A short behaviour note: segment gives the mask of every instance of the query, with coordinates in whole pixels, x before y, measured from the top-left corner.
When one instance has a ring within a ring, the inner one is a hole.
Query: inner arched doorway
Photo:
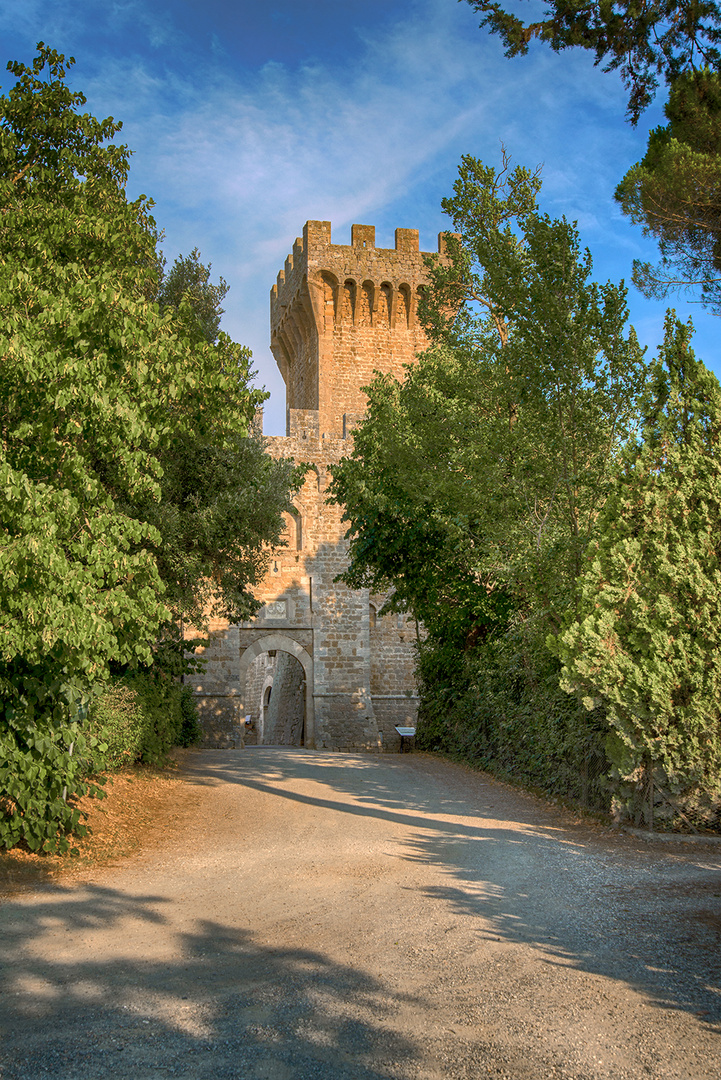
[[[258,744],[314,747],[313,662],[308,652],[292,638],[280,632],[270,632],[240,651],[240,689],[243,696],[242,713],[253,718]]]
[[[265,686],[262,695],[259,719],[260,720],[259,731],[259,737],[258,742],[262,744],[265,742],[266,723],[268,716],[272,691],[272,681]]]
[[[305,705],[306,683],[303,667],[297,658],[284,650],[272,650],[261,654],[250,664],[246,678],[247,696],[250,702],[251,715],[257,735],[257,743],[263,745],[290,746],[303,746],[305,742]]]

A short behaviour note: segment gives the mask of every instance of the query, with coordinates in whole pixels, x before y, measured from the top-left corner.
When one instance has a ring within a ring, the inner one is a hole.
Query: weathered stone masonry
[[[309,463],[309,472],[286,523],[287,547],[277,550],[257,595],[265,606],[254,621],[233,627],[221,622],[212,625],[206,672],[196,686],[208,746],[239,745],[241,718],[249,713],[262,740],[264,715],[274,731],[301,731],[305,746],[343,750],[396,750],[399,742],[394,725],[414,722],[417,711],[412,656],[416,626],[402,616],[378,616],[385,598],[370,596],[366,590],[351,590],[333,580],[348,566],[347,547],[339,507],[326,505],[329,468],[352,450],[352,431],[367,403],[361,388],[372,380],[374,371],[390,372],[399,377],[427,342],[416,316],[419,292],[427,280],[417,230],[396,229],[394,249],[376,249],[373,226],[352,225],[351,246],[332,244],[330,222],[308,221],[271,292],[271,347],[287,387],[287,435],[268,438],[268,453]],[[300,667],[287,661],[276,684],[273,654],[294,656]],[[286,701],[278,700],[286,686]],[[303,714],[293,720],[292,709]]]

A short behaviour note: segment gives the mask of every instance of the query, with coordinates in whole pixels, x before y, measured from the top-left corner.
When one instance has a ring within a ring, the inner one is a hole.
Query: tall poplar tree
[[[452,579],[475,581],[479,598],[502,586],[556,627],[573,598],[585,547],[605,498],[615,456],[634,423],[634,404],[645,379],[645,362],[628,320],[624,286],[592,282],[590,254],[582,251],[576,227],[564,219],[551,219],[537,208],[540,178],[523,167],[512,169],[506,156],[499,171],[469,156],[463,159],[452,197],[442,201],[457,234],[446,234],[448,260],[430,260],[429,281],[421,311],[432,346],[399,384],[384,376],[370,388],[368,417],[358,430],[353,457],[334,470],[334,492],[350,520],[350,582],[391,580],[411,605],[410,581],[417,590],[437,578],[429,597],[448,590]],[[400,538],[394,539],[390,515],[397,513],[437,542],[456,547],[459,556],[428,561],[425,573],[409,547],[407,564]],[[387,523],[379,529],[381,510]]]

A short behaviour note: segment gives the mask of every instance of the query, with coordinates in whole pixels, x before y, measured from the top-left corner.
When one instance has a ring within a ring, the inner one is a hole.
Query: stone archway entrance
[[[241,711],[246,715],[257,716],[258,741],[268,745],[303,745],[313,749],[315,739],[313,697],[313,660],[309,653],[297,642],[287,635],[277,631],[263,634],[245,648],[241,645],[239,672],[239,689],[242,700]],[[256,701],[258,674],[254,669],[260,657],[271,657],[276,663],[266,665],[260,672],[260,695]]]

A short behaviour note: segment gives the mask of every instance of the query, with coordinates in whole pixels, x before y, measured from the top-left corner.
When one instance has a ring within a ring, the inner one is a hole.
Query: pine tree
[[[712,310],[721,312],[721,76],[716,72],[704,70],[682,74],[674,83],[665,111],[669,123],[650,132],[647,151],[642,161],[632,167],[617,188],[615,197],[631,220],[658,241],[661,258],[659,266],[636,259],[633,274],[634,282],[646,296],[662,298],[675,289],[694,289]]]

